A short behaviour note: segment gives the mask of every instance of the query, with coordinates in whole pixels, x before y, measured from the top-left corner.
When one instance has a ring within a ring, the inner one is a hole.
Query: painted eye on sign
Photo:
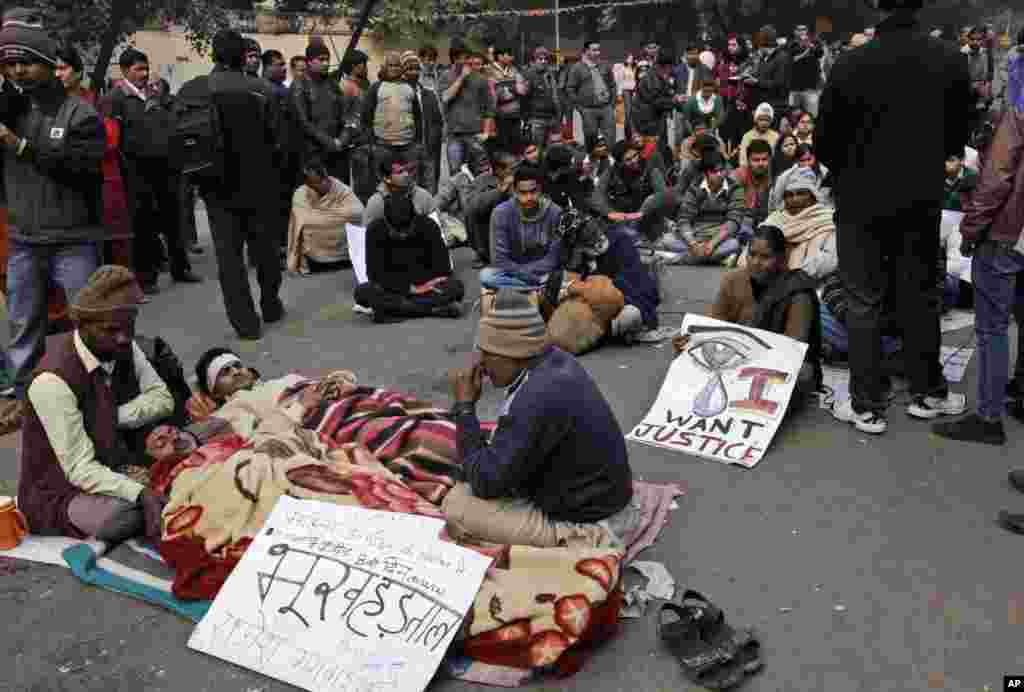
[[[647,416],[627,435],[627,439],[723,462],[752,467],[758,463],[767,449],[787,409],[808,345],[774,333],[743,327],[701,316],[687,315],[680,331],[690,337],[685,350],[674,361],[656,400]]]

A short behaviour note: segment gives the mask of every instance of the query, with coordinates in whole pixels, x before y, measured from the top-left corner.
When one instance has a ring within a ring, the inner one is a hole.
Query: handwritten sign
[[[684,318],[681,333],[691,336],[686,348],[672,364],[656,400],[647,416],[627,435],[627,439],[726,463],[753,467],[760,461],[776,432],[787,409],[806,350],[807,345],[784,336],[691,314]]]
[[[249,547],[189,640],[190,647],[309,690],[349,692],[418,692],[425,689],[474,600],[490,560],[476,552],[438,540],[443,520],[300,500],[285,496],[279,500],[262,531]]]

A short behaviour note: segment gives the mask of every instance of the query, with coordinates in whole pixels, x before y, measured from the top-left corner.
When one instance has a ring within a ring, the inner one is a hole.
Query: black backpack
[[[208,76],[194,78],[183,86],[177,95],[175,106],[175,127],[169,141],[169,156],[172,169],[180,170],[189,182],[197,184],[219,180],[222,172],[223,137],[219,118],[209,90]]]

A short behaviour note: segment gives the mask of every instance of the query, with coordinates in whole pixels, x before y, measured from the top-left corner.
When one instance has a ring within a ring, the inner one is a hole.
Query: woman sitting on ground
[[[805,144],[799,144],[796,148],[794,165],[779,174],[775,182],[769,200],[770,209],[775,210],[782,209],[784,205],[783,194],[786,189],[788,178],[801,170],[810,170],[814,175],[819,189],[818,196],[820,202],[825,203],[831,206],[831,196],[828,190],[822,189],[829,170],[818,161],[813,146]]]
[[[350,188],[339,180],[330,176],[322,162],[313,159],[303,168],[305,184],[294,191],[288,235],[287,267],[290,272],[306,275],[310,274],[309,261],[319,264],[332,264],[349,260],[346,224],[363,225],[364,206]]]
[[[712,318],[784,335],[808,344],[804,362],[799,372],[792,402],[796,402],[818,391],[822,382],[820,361],[821,341],[820,313],[815,280],[799,269],[786,269],[786,239],[778,228],[762,225],[753,234],[749,249],[747,266],[730,272],[723,277],[718,294],[709,314]],[[688,335],[680,335],[673,338],[674,351],[679,354],[685,349],[689,339]]]

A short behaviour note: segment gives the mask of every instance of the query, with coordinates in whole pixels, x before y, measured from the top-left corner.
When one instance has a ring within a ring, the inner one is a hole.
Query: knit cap
[[[4,13],[2,28],[0,32],[0,58],[5,63],[17,61],[40,62],[55,66],[57,62],[58,42],[45,30],[42,16],[39,12],[25,8],[14,8]]]
[[[86,284],[75,297],[71,307],[71,317],[78,322],[101,319],[119,312],[126,312],[135,316],[144,297],[134,273],[126,267],[118,265],[103,265],[93,272]]]
[[[545,323],[536,305],[531,302],[527,293],[510,289],[500,289],[496,294],[491,308],[482,315],[479,327],[478,344],[481,350],[497,355],[518,359],[528,359],[541,354],[548,343]]]
[[[420,59],[417,53],[412,50],[407,50],[400,55],[401,65],[404,67],[414,64],[420,64]]]
[[[788,177],[784,185],[784,192],[793,192],[806,190],[812,192],[817,199],[819,192],[819,185],[817,176],[813,170],[809,168],[797,168]]]
[[[763,102],[757,107],[755,111],[754,118],[756,119],[763,116],[766,116],[774,121],[774,110],[772,106],[767,102]]]

